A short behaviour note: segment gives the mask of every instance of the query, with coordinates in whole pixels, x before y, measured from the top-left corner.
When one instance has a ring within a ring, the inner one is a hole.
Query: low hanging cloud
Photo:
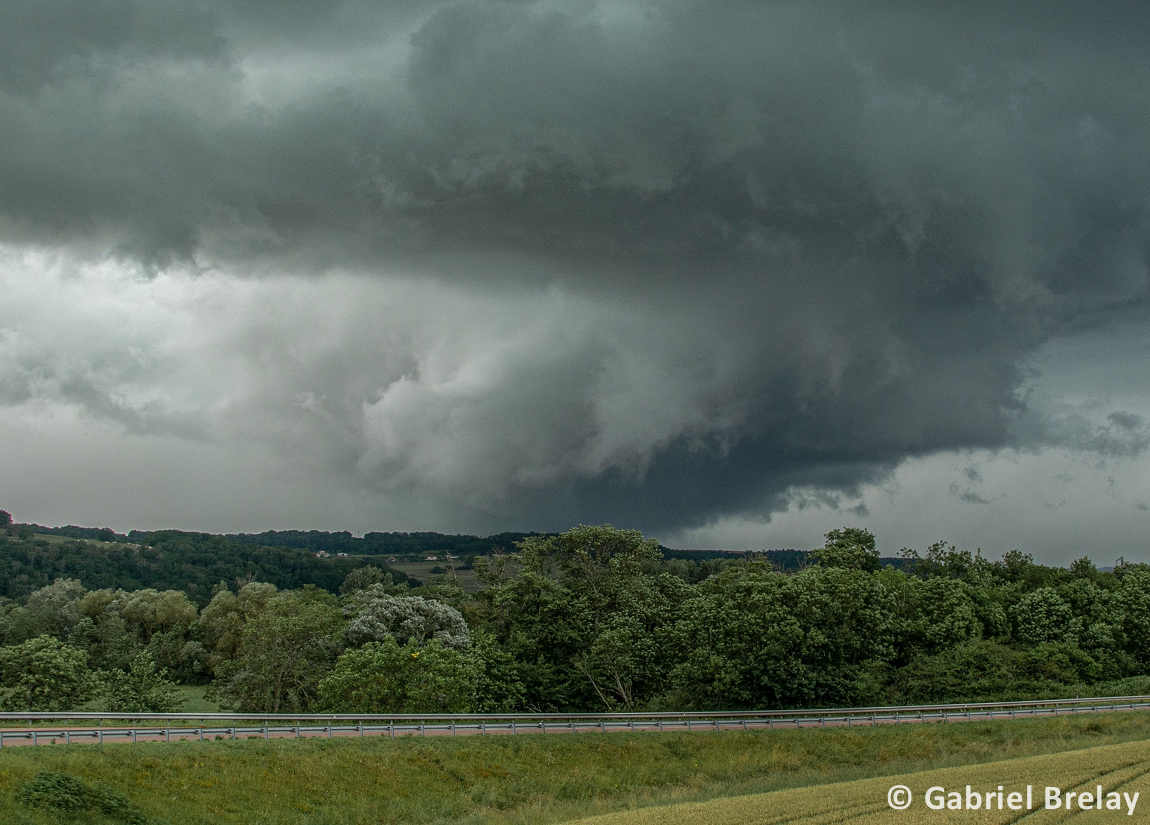
[[[1118,319],[1144,324],[1148,293],[1147,51],[1145,11],[1110,12],[1087,4],[968,6],[953,10],[906,4],[519,3],[120,3],[23,4],[0,44],[0,227],[8,302],[0,311],[0,401],[8,405],[69,404],[132,432],[211,441],[262,443],[296,465],[319,467],[383,498],[434,501],[485,526],[563,527],[574,521],[616,521],[665,530],[788,508],[798,489],[834,498],[886,477],[905,459],[950,450],[1062,447],[1106,457],[1139,456],[1147,447],[1146,423],[1122,408],[1085,413],[1028,395],[1027,356],[1061,333]]]

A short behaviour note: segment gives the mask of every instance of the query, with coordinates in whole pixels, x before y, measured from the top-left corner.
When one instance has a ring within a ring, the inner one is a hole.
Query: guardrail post
[[[514,735],[517,733],[515,720],[511,720],[511,726],[512,734]]]
[[[599,723],[600,731],[601,733],[605,733],[605,725],[604,721],[600,718]]]
[[[203,730],[204,729],[201,728],[197,729],[198,737],[199,741],[203,741]]]
[[[131,739],[134,744],[137,740],[137,733],[136,729],[133,728],[131,731]]]
[[[481,733],[482,735],[486,735],[486,722],[485,720],[481,720]]]
[[[768,718],[768,722],[769,730],[773,731],[773,718]]]

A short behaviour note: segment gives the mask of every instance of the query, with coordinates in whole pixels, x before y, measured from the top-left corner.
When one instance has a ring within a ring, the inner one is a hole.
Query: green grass
[[[579,825],[784,825],[797,822],[817,821],[825,823],[851,822],[855,825],[894,822],[910,825],[922,822],[944,822],[958,816],[990,825],[1008,825],[1025,815],[1032,823],[1055,822],[1070,818],[1103,820],[1141,814],[1138,818],[1144,821],[1149,800],[1145,800],[1145,777],[1150,771],[1150,742],[1140,741],[1048,755],[869,779],[700,802],[662,806],[577,820]],[[925,803],[925,792],[934,786],[962,794],[956,802],[965,807],[967,786],[980,795],[975,810],[933,809]],[[904,784],[914,794],[906,811],[891,810],[886,795],[893,784]],[[1059,788],[1058,807],[1046,810],[1044,787]],[[1068,791],[1090,794],[1085,814],[1074,797],[1067,806]],[[1100,786],[1103,805],[1109,802],[1117,807],[1095,810]],[[986,794],[1002,788],[1002,799],[986,802]],[[1032,787],[1029,814],[1026,800],[1027,786]],[[1122,799],[1123,792],[1132,798],[1137,792],[1138,799]],[[1018,794],[1013,801],[1007,798],[1010,793]]]
[[[208,686],[202,685],[179,685],[179,689],[184,701],[177,711],[181,713],[213,713],[222,711],[215,703],[209,701],[204,697]],[[89,701],[78,709],[85,712],[99,712],[107,710],[106,699],[99,697]],[[58,720],[48,720],[48,721],[32,723],[32,727],[60,727],[62,723]],[[87,724],[82,722],[70,723],[73,724]]]
[[[42,771],[55,770],[74,775],[94,787],[105,783],[149,816],[187,825],[226,823],[336,825],[359,823],[459,823],[492,825],[559,822],[612,812],[809,786],[1150,739],[1150,715],[1136,712],[1072,716],[1034,720],[760,732],[596,734],[293,740],[17,747],[0,750],[0,822],[54,823],[55,817],[25,810],[14,801],[19,788]],[[61,822],[112,822],[98,817]]]
[[[222,710],[214,703],[209,701],[204,697],[208,686],[200,685],[180,685],[180,691],[185,702],[178,710],[183,713],[213,713]]]

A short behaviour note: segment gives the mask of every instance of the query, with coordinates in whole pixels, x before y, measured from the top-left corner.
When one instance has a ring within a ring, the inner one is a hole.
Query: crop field
[[[695,803],[663,806],[576,820],[578,825],[783,825],[796,822],[857,824],[941,822],[960,817],[963,822],[997,825],[1013,822],[1025,816],[1028,822],[1096,821],[1121,816],[1133,821],[1145,821],[1150,815],[1150,740],[1035,757],[990,762],[982,765],[920,772]],[[886,796],[895,783],[908,787],[913,795],[909,809],[892,810]],[[957,809],[934,810],[925,803],[924,794],[933,787],[946,789],[931,796],[934,806],[945,805],[948,798]],[[1045,787],[1059,788],[1059,794],[1046,800]],[[1027,786],[1030,786],[1031,810],[1027,810]],[[967,795],[967,785],[977,796]]]
[[[141,823],[178,825],[359,825],[369,823],[460,823],[464,825],[538,825],[617,813],[603,823],[790,822],[795,811],[827,823],[853,818],[913,822],[922,819],[921,805],[897,815],[886,808],[885,794],[895,775],[920,794],[932,774],[968,782],[1012,782],[1093,784],[1098,776],[1107,788],[1127,780],[1138,790],[1140,765],[1150,757],[1150,713],[1126,712],[1029,720],[930,725],[708,733],[641,733],[280,741],[253,740],[0,749],[0,822],[27,825]],[[44,786],[55,782],[91,804],[60,815],[46,808]],[[1005,814],[980,821],[978,812],[961,813],[965,821],[1006,822]],[[121,807],[102,813],[96,803],[109,798]],[[1136,813],[1135,822],[1150,809],[1149,801]],[[1018,761],[978,767],[1008,757]]]

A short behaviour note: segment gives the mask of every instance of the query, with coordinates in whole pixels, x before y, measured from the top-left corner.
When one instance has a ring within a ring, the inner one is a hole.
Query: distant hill
[[[48,527],[32,523],[26,525],[22,524],[13,526],[30,528],[34,533],[67,537],[68,538],[127,543],[132,541],[128,536],[116,533],[111,528],[95,528],[70,525],[62,527]]]
[[[8,530],[0,530],[0,596],[19,598],[60,578],[78,578],[89,590],[102,588],[184,590],[198,605],[206,604],[220,581],[233,588],[246,581],[266,581],[286,590],[313,585],[335,593],[346,576],[355,568],[374,564],[391,573],[394,581],[407,581],[410,577],[381,560],[358,557],[320,557],[308,548],[251,544],[234,541],[225,536],[179,531],[132,532],[115,540],[90,539],[87,534],[71,535],[39,526],[15,524]]]
[[[697,549],[676,549],[661,547],[664,557],[689,560],[697,563],[708,560],[745,558],[765,560],[781,571],[789,573],[797,572],[810,564],[809,558],[811,551],[790,549],[758,550],[719,550]],[[883,567],[889,565],[899,570],[905,563],[905,559],[894,557],[881,557],[880,562]]]
[[[105,587],[175,589],[186,590],[197,602],[205,603],[218,582],[267,581],[286,589],[312,584],[334,592],[350,570],[372,563],[391,573],[396,581],[418,582],[389,564],[389,560],[404,562],[433,556],[465,559],[501,551],[513,553],[517,542],[543,533],[508,532],[485,536],[428,532],[371,532],[359,538],[346,531],[271,530],[256,534],[240,533],[223,535],[172,530],[116,532],[110,529],[74,526],[51,527],[35,524],[13,524],[0,531],[0,596],[19,597],[60,577],[78,578],[90,589]],[[665,558],[694,562],[697,576],[709,574],[707,561],[745,558],[765,560],[782,572],[796,573],[808,565],[809,551],[786,549],[746,551],[661,548]],[[903,559],[883,558],[881,563],[901,567]]]
[[[514,543],[539,533],[502,533],[485,537],[444,534],[433,532],[371,532],[359,539],[347,531],[335,532],[290,530],[286,531],[267,531],[257,534],[227,534],[224,538],[235,543],[258,546],[303,548],[313,552],[325,551],[333,555],[340,553],[351,555],[419,555],[427,553],[442,554],[448,553],[461,557],[465,555],[489,555],[496,550],[515,551]]]

